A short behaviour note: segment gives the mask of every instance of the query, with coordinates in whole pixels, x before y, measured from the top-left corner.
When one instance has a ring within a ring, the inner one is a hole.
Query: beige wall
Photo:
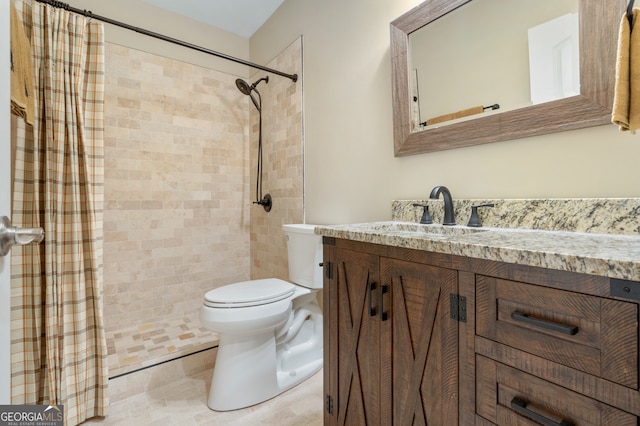
[[[296,35],[304,33],[305,115],[305,190],[306,218],[308,222],[325,224],[390,219],[391,199],[424,199],[434,185],[447,185],[455,198],[581,197],[640,197],[640,169],[637,165],[640,158],[640,135],[623,134],[612,125],[486,145],[401,158],[393,157],[389,38],[389,22],[420,2],[415,0],[354,0],[347,2],[339,0],[286,0],[274,16],[250,39],[251,59],[257,62],[270,58]]]
[[[73,7],[90,11],[94,14],[187,42],[194,45],[246,60],[249,60],[249,41],[244,38],[168,11],[141,0],[112,0],[106,1],[84,0],[71,0],[66,3]],[[200,52],[160,40],[109,24],[105,24],[106,41],[151,53],[241,76],[248,76],[250,71],[247,67]]]

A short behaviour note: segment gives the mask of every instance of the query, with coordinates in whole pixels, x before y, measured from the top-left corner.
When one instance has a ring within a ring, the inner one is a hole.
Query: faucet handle
[[[422,224],[432,224],[433,222],[429,212],[429,206],[426,204],[420,204],[414,203],[413,206],[416,207],[423,207],[423,211],[422,216],[420,222]]]
[[[471,206],[471,215],[467,226],[472,227],[480,227],[483,225],[482,224],[478,215],[477,209],[480,207],[494,207],[494,203],[484,203],[486,204],[474,205],[476,206]]]

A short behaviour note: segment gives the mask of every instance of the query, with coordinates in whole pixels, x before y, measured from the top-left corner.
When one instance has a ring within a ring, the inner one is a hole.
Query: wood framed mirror
[[[474,0],[427,0],[391,22],[392,104],[393,110],[394,150],[395,156],[404,156],[509,140],[610,123],[614,93],[616,52],[620,20],[626,11],[626,0],[579,0],[579,33],[580,95],[565,98],[471,119],[467,121],[444,124],[412,132],[411,113],[411,94],[409,72],[409,35],[413,32]]]

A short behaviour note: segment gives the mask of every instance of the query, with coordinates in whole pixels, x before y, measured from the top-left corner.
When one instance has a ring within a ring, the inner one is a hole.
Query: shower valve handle
[[[266,194],[261,200],[255,201],[254,200],[253,204],[257,204],[263,206],[264,210],[268,213],[270,211],[273,205],[273,201],[271,196],[270,194]]]

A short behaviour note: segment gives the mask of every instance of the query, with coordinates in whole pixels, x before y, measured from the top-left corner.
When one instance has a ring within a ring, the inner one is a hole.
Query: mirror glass
[[[579,66],[578,0],[475,0],[409,34],[409,57],[411,96],[412,131],[424,130],[428,126],[467,120],[479,114],[493,114],[580,94]]]
[[[509,140],[610,123],[614,95],[616,48],[620,23],[626,12],[627,0],[427,0],[391,22],[392,103],[393,115],[394,152],[397,157]],[[466,117],[453,119],[450,114],[465,112]],[[433,123],[433,118],[446,116],[441,123]],[[427,44],[423,45],[419,38],[427,38]],[[483,108],[499,104],[499,109]]]

